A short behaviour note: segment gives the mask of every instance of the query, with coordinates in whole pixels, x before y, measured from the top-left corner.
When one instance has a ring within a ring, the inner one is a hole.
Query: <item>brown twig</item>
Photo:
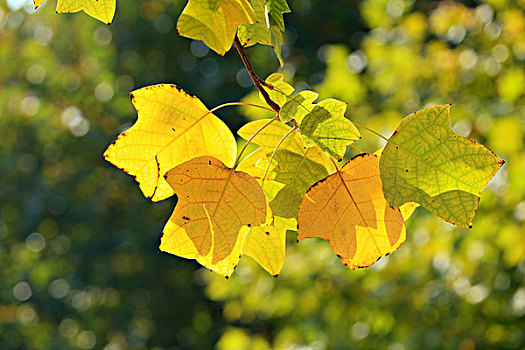
[[[274,111],[279,112],[280,108],[279,105],[272,100],[265,89],[261,86],[267,84],[256,75],[247,57],[243,47],[236,34],[234,39],[234,43],[243,63],[245,66],[253,82],[255,87],[259,90],[266,102]]]

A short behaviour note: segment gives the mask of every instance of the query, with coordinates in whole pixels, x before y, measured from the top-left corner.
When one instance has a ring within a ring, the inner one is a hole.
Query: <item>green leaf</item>
[[[343,102],[333,99],[326,99],[313,106],[310,112],[303,117],[300,123],[300,131],[302,135],[306,136],[305,143],[308,145],[315,143],[337,160],[341,160],[346,152],[346,146],[352,143],[360,138],[360,134],[352,122],[344,117],[347,104]]]
[[[281,107],[285,104],[290,94],[293,93],[294,89],[291,85],[283,81],[283,75],[279,73],[274,73],[269,75],[265,81],[265,82],[271,86],[271,88],[264,86],[262,87],[268,92],[269,98],[276,103]],[[266,102],[262,95],[259,93],[261,101]]]
[[[313,91],[305,90],[293,97],[290,97],[288,101],[283,105],[279,113],[280,118],[283,122],[287,122],[293,119],[299,124],[307,114],[311,111],[311,107],[306,107],[311,105],[315,101],[319,95]]]
[[[283,42],[283,37],[282,33],[285,30],[283,17],[283,13],[289,13],[290,10],[285,0],[266,0],[266,4],[264,0],[250,0],[257,18],[258,23],[244,24],[239,26],[238,35],[241,44],[246,47],[251,46],[257,43],[272,46],[277,56],[282,68],[283,62],[281,54],[281,46]]]
[[[425,109],[407,116],[400,124],[386,145],[380,161],[381,175],[385,196],[391,206],[396,208],[407,202],[416,202],[447,221],[457,225],[471,227],[482,190],[497,172],[504,162],[486,147],[457,134],[450,128],[450,104]]]
[[[189,0],[180,17],[177,24],[177,29],[180,35],[194,39],[201,40],[220,55],[224,55],[231,47],[238,26],[247,23],[253,23],[257,21],[256,16],[248,0]]]

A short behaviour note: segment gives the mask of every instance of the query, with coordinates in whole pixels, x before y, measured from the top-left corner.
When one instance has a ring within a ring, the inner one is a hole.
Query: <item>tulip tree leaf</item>
[[[359,132],[352,122],[344,116],[348,104],[334,99],[323,100],[316,104],[313,103],[317,97],[316,93],[309,91],[304,91],[293,97],[289,97],[286,102],[282,107],[282,121],[295,120],[300,126],[299,132],[305,137],[304,140],[307,146],[316,144],[337,160],[341,160],[346,151],[346,146],[361,138]]]
[[[289,84],[283,81],[283,75],[279,73],[273,73],[266,78],[265,82],[271,86],[271,88],[263,85],[263,87],[267,92],[270,98],[281,107],[285,104],[290,94],[294,92],[294,88]],[[263,98],[262,94],[258,93],[262,102],[266,103],[265,99]]]
[[[355,157],[339,170],[313,186],[309,189],[301,204],[298,217],[298,240],[309,238],[321,238],[327,240],[334,251],[345,265],[351,268],[366,267],[398,249],[406,239],[406,231],[402,214],[399,209],[392,209],[388,204],[382,193],[382,186],[379,171],[379,161],[376,155],[362,154]]]
[[[74,13],[83,10],[87,14],[92,17],[99,20],[104,23],[109,24],[112,22],[115,13],[116,5],[116,0],[58,0],[56,10],[57,13]],[[34,0],[34,7],[36,8],[43,4],[46,0]]]
[[[285,252],[286,234],[287,230],[296,230],[296,219],[286,219],[279,217],[274,217],[267,221],[265,225],[252,228],[245,228],[247,231],[241,254],[250,256],[270,274],[277,277],[284,263]]]
[[[245,233],[241,232],[242,226],[256,227],[265,223],[267,213],[265,196],[260,186],[255,179],[246,173],[233,170],[217,159],[209,156],[202,156],[183,163],[170,170],[166,175],[166,180],[178,196],[178,202],[165,228],[161,241],[160,250],[177,255],[195,259],[205,266],[225,276],[230,276],[240,257],[239,253],[245,238]]]
[[[180,35],[197,40],[201,40],[213,50],[223,56],[230,48],[233,42],[235,34],[239,25],[247,23],[253,23],[257,22],[257,18],[251,5],[248,0],[189,0],[181,15],[178,20],[177,29]]]
[[[284,140],[276,151],[271,164],[268,166],[269,159],[275,147],[283,137],[290,130],[290,126],[278,121],[274,121],[253,138],[252,142],[260,146],[262,152],[257,164],[260,166],[254,170],[248,171],[253,177],[262,177],[266,168],[268,167],[267,179],[272,180],[284,185],[270,201],[270,206],[275,215],[286,218],[295,218],[303,196],[310,186],[321,179],[327,176],[330,169],[329,161],[318,146],[306,147],[297,131],[291,134]],[[247,124],[237,132],[240,136],[247,139],[257,130],[261,128],[269,120],[260,120]]]
[[[250,0],[257,18],[257,23],[244,24],[239,26],[238,35],[241,44],[246,47],[251,46],[258,43],[266,45],[272,46],[280,62],[283,67],[283,60],[281,54],[281,46],[283,42],[283,33],[285,29],[283,17],[284,12],[289,14],[290,10],[285,0]]]
[[[384,193],[390,205],[396,208],[407,202],[416,202],[447,221],[460,226],[470,227],[483,189],[497,172],[504,162],[486,147],[455,133],[450,126],[450,104],[425,109],[407,116],[400,124],[388,142],[382,154],[380,165]]]
[[[162,177],[166,172],[177,165],[196,157],[206,155],[217,158],[229,167],[233,166],[237,152],[237,146],[233,135],[226,125],[206,108],[199,99],[188,94],[183,90],[175,85],[159,84],[140,89],[131,93],[133,104],[137,110],[138,116],[137,122],[129,129],[121,134],[108,148],[104,154],[105,159],[129,174],[134,176],[145,196],[157,201],[170,197],[175,192]]]

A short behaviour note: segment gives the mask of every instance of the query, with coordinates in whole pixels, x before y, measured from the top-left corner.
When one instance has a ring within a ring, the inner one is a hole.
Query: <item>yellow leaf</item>
[[[111,23],[115,14],[116,4],[116,0],[58,0],[56,10],[57,13],[74,13],[83,10],[86,14],[107,24]],[[43,4],[46,0],[34,0],[34,7],[36,8]]]
[[[385,200],[383,193],[379,170],[379,161],[377,155],[363,154],[355,157],[340,170],[310,188],[301,204],[298,217],[298,240],[309,238],[321,238],[327,240],[334,251],[348,267],[353,268],[370,266],[380,258],[391,253],[399,248],[406,238],[406,231],[402,215],[399,209],[392,209]]]
[[[275,277],[278,275],[284,263],[286,236],[287,230],[296,230],[296,219],[287,219],[276,216],[267,221],[265,225],[248,229],[242,250],[242,254],[250,256],[269,273]],[[268,208],[268,213],[272,213]]]
[[[256,16],[250,4],[247,0],[189,0],[180,17],[177,24],[177,29],[180,35],[194,39],[201,40],[220,55],[224,55],[231,47],[238,26],[245,23],[253,23],[257,21]]]
[[[34,0],[34,7],[35,9],[42,5],[46,0]]]
[[[240,250],[244,240],[245,232],[241,230],[243,226],[254,227],[262,225],[266,218],[266,199],[260,186],[254,178],[243,172],[234,171],[219,160],[209,156],[202,156],[183,163],[170,170],[166,175],[166,180],[177,194],[178,202],[173,213],[165,227],[163,236],[161,240],[160,250],[183,257],[197,259],[201,264],[222,275],[229,276],[237,264],[240,257]]]
[[[145,196],[157,201],[170,197],[175,192],[162,177],[168,170],[192,158],[207,155],[217,158],[229,167],[233,166],[237,151],[236,143],[233,135],[226,125],[209,111],[198,98],[191,96],[175,85],[159,84],[140,89],[131,93],[133,104],[137,110],[138,116],[137,122],[129,129],[121,134],[107,149],[104,156],[108,161],[129,174],[134,176]]]

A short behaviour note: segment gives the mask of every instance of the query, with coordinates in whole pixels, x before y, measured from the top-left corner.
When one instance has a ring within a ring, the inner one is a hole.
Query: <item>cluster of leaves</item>
[[[240,54],[261,94],[261,100],[268,103],[276,113],[276,118],[249,123],[238,131],[240,136],[260,147],[239,163],[244,149],[238,154],[235,138],[225,124],[208,110],[200,100],[174,85],[160,84],[140,89],[131,94],[139,118],[134,126],[120,135],[103,154],[106,159],[135,178],[145,196],[156,202],[177,194],[179,202],[165,227],[160,250],[194,260],[227,278],[231,275],[243,254],[250,255],[272,274],[277,276],[283,264],[286,230],[296,230],[298,239],[321,238],[326,239],[344,264],[351,268],[366,267],[399,248],[406,238],[405,220],[418,204],[455,225],[471,227],[482,190],[504,163],[487,148],[452,132],[449,123],[450,105],[431,107],[408,116],[400,124],[379,155],[361,154],[340,167],[335,163],[342,161],[349,145],[362,137],[356,127],[345,115],[347,103],[330,98],[314,104],[319,94],[308,90],[294,94],[295,88],[283,81],[282,74],[274,73],[262,82],[249,67],[243,47],[258,43],[272,45],[282,65],[281,47],[284,28],[283,13],[291,12],[285,0],[251,1],[246,0],[224,1],[190,0],[178,20],[177,29],[181,35],[200,40],[222,56],[235,41]],[[112,22],[116,2],[75,1],[71,4],[58,1],[57,12],[73,12],[81,10],[100,20]],[[35,0],[35,7],[42,3]]]

